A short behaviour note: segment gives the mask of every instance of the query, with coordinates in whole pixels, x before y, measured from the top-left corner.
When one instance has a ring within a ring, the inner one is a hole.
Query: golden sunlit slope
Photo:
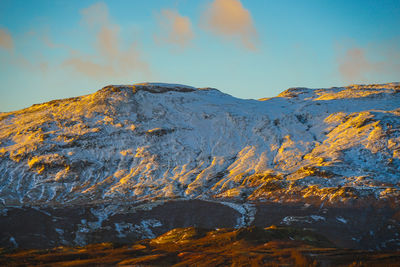
[[[238,99],[211,88],[199,89],[183,85],[146,83],[126,86],[107,86],[94,94],[40,104],[19,111],[0,114],[0,200],[4,205],[81,203],[87,201],[140,200],[164,198],[222,198],[227,199],[293,201],[301,199],[316,201],[346,202],[358,198],[398,201],[400,176],[400,85],[396,83],[377,85],[354,85],[342,88],[318,89],[296,88],[288,89],[277,97],[262,101]]]

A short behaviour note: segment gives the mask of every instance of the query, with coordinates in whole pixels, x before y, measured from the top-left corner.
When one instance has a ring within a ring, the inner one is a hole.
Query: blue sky
[[[91,93],[108,84],[128,84],[136,82],[151,81],[179,83],[200,87],[215,87],[226,93],[242,98],[258,98],[274,96],[285,89],[296,86],[317,88],[346,85],[353,83],[379,83],[400,81],[400,1],[259,1],[241,0],[169,1],[163,0],[141,1],[66,1],[54,0],[16,1],[0,0],[0,111],[10,111],[58,98],[63,98]]]

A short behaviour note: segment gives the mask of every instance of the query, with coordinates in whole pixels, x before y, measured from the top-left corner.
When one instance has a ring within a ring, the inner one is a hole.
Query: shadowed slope
[[[353,250],[335,249],[327,239],[310,231],[292,228],[272,226],[266,229],[253,227],[235,230],[229,229],[210,230],[195,228],[178,228],[153,239],[144,240],[128,245],[119,246],[111,243],[104,243],[74,248],[62,247],[46,250],[39,250],[1,251],[0,258],[0,264],[11,266],[27,265],[60,266],[93,266],[97,264],[107,265],[138,266],[271,266],[380,266],[395,266],[400,258],[400,253],[369,252]]]

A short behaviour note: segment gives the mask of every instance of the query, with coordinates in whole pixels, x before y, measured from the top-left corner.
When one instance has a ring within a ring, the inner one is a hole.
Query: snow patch
[[[311,224],[315,222],[321,221],[325,221],[326,219],[327,218],[317,215],[312,215],[308,216],[287,216],[282,219],[281,224],[290,225],[294,223],[304,223]]]
[[[324,221],[327,219],[325,217],[317,215],[310,215],[311,218],[315,221]]]
[[[138,224],[134,225],[131,223],[115,223],[115,228],[118,233],[118,237],[123,238],[121,237],[126,237],[128,233],[133,233],[137,235],[142,239],[150,238],[154,238],[156,237],[152,229],[154,228],[161,227],[162,223],[159,221],[155,219],[146,219],[148,220],[143,220]]]
[[[336,220],[344,224],[347,224],[347,220],[342,217],[336,217]]]
[[[10,237],[9,240],[9,241],[13,246],[14,248],[18,248],[18,244],[15,239],[14,237]]]

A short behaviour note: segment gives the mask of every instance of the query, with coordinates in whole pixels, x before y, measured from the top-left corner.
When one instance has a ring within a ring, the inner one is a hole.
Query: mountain
[[[0,114],[0,199],[4,205],[81,203],[89,201],[138,200],[151,200],[163,198],[220,198],[227,199],[292,201],[296,199],[312,199],[342,202],[357,198],[399,199],[400,167],[400,84],[356,85],[340,88],[319,89],[291,88],[273,98],[258,100],[239,99],[210,88],[197,88],[173,84],[144,83],[131,85],[107,86],[93,94],[43,103],[18,111]]]
[[[84,245],[99,242],[130,242],[146,238],[153,238],[177,227],[236,228],[251,226],[268,227],[272,224],[311,229],[325,236],[340,247],[370,249],[400,249],[400,83],[361,85],[323,89],[291,88],[274,97],[257,100],[238,99],[212,88],[197,88],[176,84],[142,83],[131,85],[110,85],[90,95],[51,101],[14,112],[0,113],[0,230],[0,246],[11,247],[42,248],[63,245]]]
[[[77,203],[89,201],[140,200],[167,198],[228,198],[248,200],[289,200],[305,198],[344,202],[355,197],[392,198],[398,200],[400,177],[400,84],[356,85],[340,88],[319,89],[291,88],[273,98],[258,100],[239,99],[210,88],[197,88],[173,84],[146,83],[131,85],[107,86],[93,94],[34,105],[26,109],[0,114],[0,198],[4,205]]]

